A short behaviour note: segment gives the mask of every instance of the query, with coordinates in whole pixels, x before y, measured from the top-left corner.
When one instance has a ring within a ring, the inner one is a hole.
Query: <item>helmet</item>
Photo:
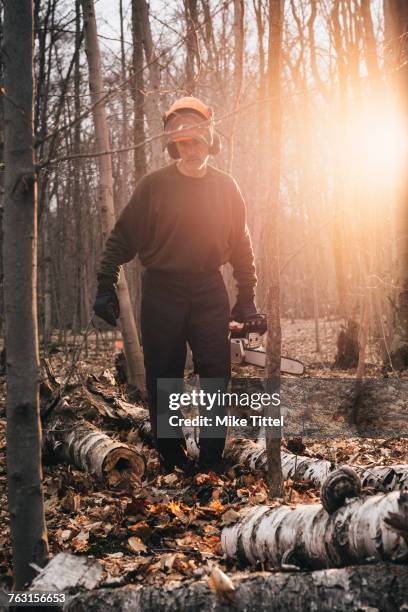
[[[171,105],[169,109],[164,115],[164,123],[166,124],[167,121],[172,114],[178,112],[176,111],[189,110],[195,112],[201,115],[208,120],[212,120],[213,114],[212,109],[206,106],[202,101],[197,98],[191,96],[187,96],[179,99]]]
[[[185,140],[196,139],[206,144],[211,154],[217,154],[221,148],[221,143],[218,134],[214,133],[213,122],[213,111],[197,98],[193,97],[183,97],[172,104],[170,108],[163,116],[164,128],[164,149],[166,146],[171,157],[175,159],[179,158],[179,154],[175,143]]]

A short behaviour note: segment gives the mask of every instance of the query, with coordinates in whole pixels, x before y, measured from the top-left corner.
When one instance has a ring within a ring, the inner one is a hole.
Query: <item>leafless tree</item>
[[[39,357],[38,352],[36,259],[37,253],[37,187],[33,143],[33,7],[32,0],[8,1],[4,2],[4,45],[3,50],[5,95],[4,99],[5,145],[4,157],[6,173],[5,177],[3,266],[7,356],[7,471],[9,507],[13,552],[13,577],[16,590],[22,590],[36,573],[30,564],[44,565],[48,556],[48,548],[43,506],[41,456],[41,435],[38,388]]]

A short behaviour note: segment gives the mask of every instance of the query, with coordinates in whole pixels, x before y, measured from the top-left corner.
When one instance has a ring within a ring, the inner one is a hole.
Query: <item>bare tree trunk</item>
[[[186,77],[185,88],[187,92],[187,95],[193,95],[198,74],[195,74],[195,60],[199,65],[199,51],[197,37],[197,33],[195,30],[197,23],[197,0],[184,0],[184,5],[187,33],[185,40],[186,42],[186,49],[185,72]],[[201,66],[197,65],[197,71],[199,72]]]
[[[398,282],[399,286],[394,316],[395,317],[394,334],[391,347],[391,356],[393,367],[399,370],[408,369],[408,240],[407,236],[408,230],[408,191],[406,180],[402,181],[398,191],[396,240],[398,251],[399,268],[398,273]],[[408,42],[407,34],[408,26],[408,3],[403,0],[394,0],[385,4],[392,34],[394,57],[394,69],[396,73],[396,87],[400,105],[404,120],[401,128],[404,134],[405,144],[404,156],[405,168],[408,160],[408,149],[407,145],[408,133]]]
[[[333,237],[332,241],[333,247],[339,315],[347,321],[349,314],[348,285],[346,275],[346,263],[345,252],[346,246],[344,221],[345,211],[348,195],[346,186],[340,175],[340,170],[344,164],[341,151],[345,132],[347,101],[347,67],[340,18],[340,0],[334,0],[330,16],[331,20],[331,29],[336,55],[339,83],[339,101],[337,105],[337,112],[339,118],[334,145],[333,162],[338,169],[334,176],[334,204]]]
[[[144,118],[145,107],[144,104],[144,84],[143,61],[143,44],[142,17],[140,11],[140,0],[132,0],[132,40],[133,44],[132,65],[133,76],[132,87],[134,114],[133,123],[134,141],[135,145],[145,140]],[[147,171],[145,148],[142,146],[135,149],[134,154],[134,159],[135,181],[137,182]]]
[[[149,86],[145,104],[148,124],[151,131],[151,135],[156,136],[161,132],[163,128],[159,104],[160,84],[160,71],[156,56],[151,30],[149,18],[149,6],[146,0],[134,0],[140,3],[140,7],[139,14],[141,18],[141,28],[143,36],[143,43],[149,76]],[[163,153],[161,139],[156,139],[151,144],[151,170],[159,169],[163,163]]]
[[[371,9],[371,0],[361,0],[361,6],[360,8],[364,26],[364,49],[367,67],[369,75],[374,79],[377,85],[380,78],[380,73],[377,54],[376,44]]]
[[[364,285],[364,295],[362,299],[362,310],[359,333],[358,343],[359,349],[355,385],[353,393],[353,400],[351,409],[348,415],[348,422],[353,425],[359,423],[359,404],[360,396],[363,386],[363,382],[365,370],[366,358],[366,353],[369,330],[369,304],[368,289]],[[364,284],[366,285],[368,281],[368,275],[364,275]]]
[[[77,242],[76,263],[77,268],[75,276],[78,282],[77,287],[77,295],[76,300],[78,307],[78,329],[81,330],[82,326],[85,325],[89,317],[87,316],[89,305],[83,296],[87,294],[86,287],[86,276],[83,271],[86,265],[86,258],[84,252],[84,242],[81,238],[81,231],[84,224],[84,209],[83,200],[80,195],[81,159],[74,160],[73,177],[73,202],[75,209],[75,226],[76,235],[80,238]],[[74,154],[79,154],[81,146],[81,127],[78,118],[81,112],[80,101],[80,86],[81,82],[80,61],[80,54],[79,50],[81,46],[82,38],[80,14],[80,0],[75,0],[75,41],[77,52],[74,59],[74,118],[77,122],[74,127],[73,142]]]
[[[110,149],[108,128],[104,104],[98,104],[98,100],[102,97],[103,87],[99,46],[97,35],[93,0],[81,0],[84,13],[84,23],[86,47],[88,59],[90,82],[90,88],[93,106],[93,114],[95,127],[96,145],[97,150],[105,151]],[[120,303],[121,314],[120,319],[121,329],[124,341],[124,349],[126,357],[129,382],[134,385],[144,394],[145,388],[144,368],[142,353],[130,300],[127,283],[122,269],[120,273],[118,284],[118,295]],[[112,167],[111,155],[98,156],[98,162],[100,177],[100,199],[104,240],[114,227],[114,213]]]
[[[43,338],[44,348],[48,345],[51,339],[52,329],[52,305],[51,274],[51,256],[46,254],[47,252],[51,253],[50,243],[49,229],[47,225],[47,211],[43,216],[45,221],[43,234],[44,250],[45,252],[43,260],[44,284],[43,290],[44,294],[44,317]]]
[[[268,211],[265,223],[265,246],[267,277],[267,315],[268,329],[266,375],[270,393],[279,392],[280,384],[281,345],[279,249],[279,215],[281,132],[281,115],[280,92],[281,70],[281,49],[283,18],[283,8],[284,0],[269,0],[269,37],[267,87],[269,100],[269,128],[267,132],[269,140],[271,164],[268,175],[270,187]],[[274,427],[266,427],[266,442],[268,461],[268,476],[269,490],[271,497],[281,497],[283,493],[283,484],[280,449],[281,439],[281,433],[279,429]],[[275,412],[280,409],[270,406],[265,411],[266,416],[275,418],[280,416]]]
[[[39,416],[38,379],[39,368],[36,291],[37,287],[37,184],[34,163],[33,138],[33,5],[31,0],[6,0],[4,4],[4,38],[3,57],[5,72],[4,118],[5,122],[5,195],[3,256],[7,357],[7,473],[9,506],[13,552],[13,577],[16,590],[20,590],[36,575],[29,563],[44,564],[49,554],[43,509],[41,455],[41,432]]]
[[[3,105],[4,96],[0,96],[0,337],[4,337],[4,312],[3,289],[3,223],[4,179],[4,103]],[[0,11],[0,48],[3,47],[4,36],[2,18],[2,14]],[[0,60],[0,87],[4,90],[4,67],[2,62]],[[0,372],[2,368],[0,364]]]
[[[233,166],[235,133],[238,122],[238,110],[240,103],[243,82],[244,60],[244,53],[245,31],[244,25],[245,17],[245,4],[243,0],[234,0],[234,20],[233,24],[234,40],[234,60],[233,95],[233,108],[234,112],[231,118],[231,124],[228,157],[228,170],[232,174]]]

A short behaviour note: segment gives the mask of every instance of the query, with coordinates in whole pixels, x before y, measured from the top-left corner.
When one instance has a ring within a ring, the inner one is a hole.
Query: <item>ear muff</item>
[[[216,155],[220,153],[222,148],[222,145],[220,137],[218,133],[214,132],[213,135],[213,141],[212,146],[211,146],[209,151],[211,155]]]

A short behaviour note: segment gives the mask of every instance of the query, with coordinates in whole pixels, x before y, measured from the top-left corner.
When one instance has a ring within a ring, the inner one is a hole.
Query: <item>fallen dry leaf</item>
[[[225,525],[230,525],[234,523],[240,518],[240,514],[236,511],[234,509],[230,509],[228,510],[222,514],[221,520],[221,524],[227,526]]]
[[[129,538],[127,543],[129,548],[133,553],[138,554],[142,552],[146,552],[147,548],[143,542],[140,538],[136,536],[133,536]]]
[[[208,580],[209,587],[215,592],[216,596],[227,601],[233,601],[235,588],[231,580],[219,567],[214,565],[211,570]]]

